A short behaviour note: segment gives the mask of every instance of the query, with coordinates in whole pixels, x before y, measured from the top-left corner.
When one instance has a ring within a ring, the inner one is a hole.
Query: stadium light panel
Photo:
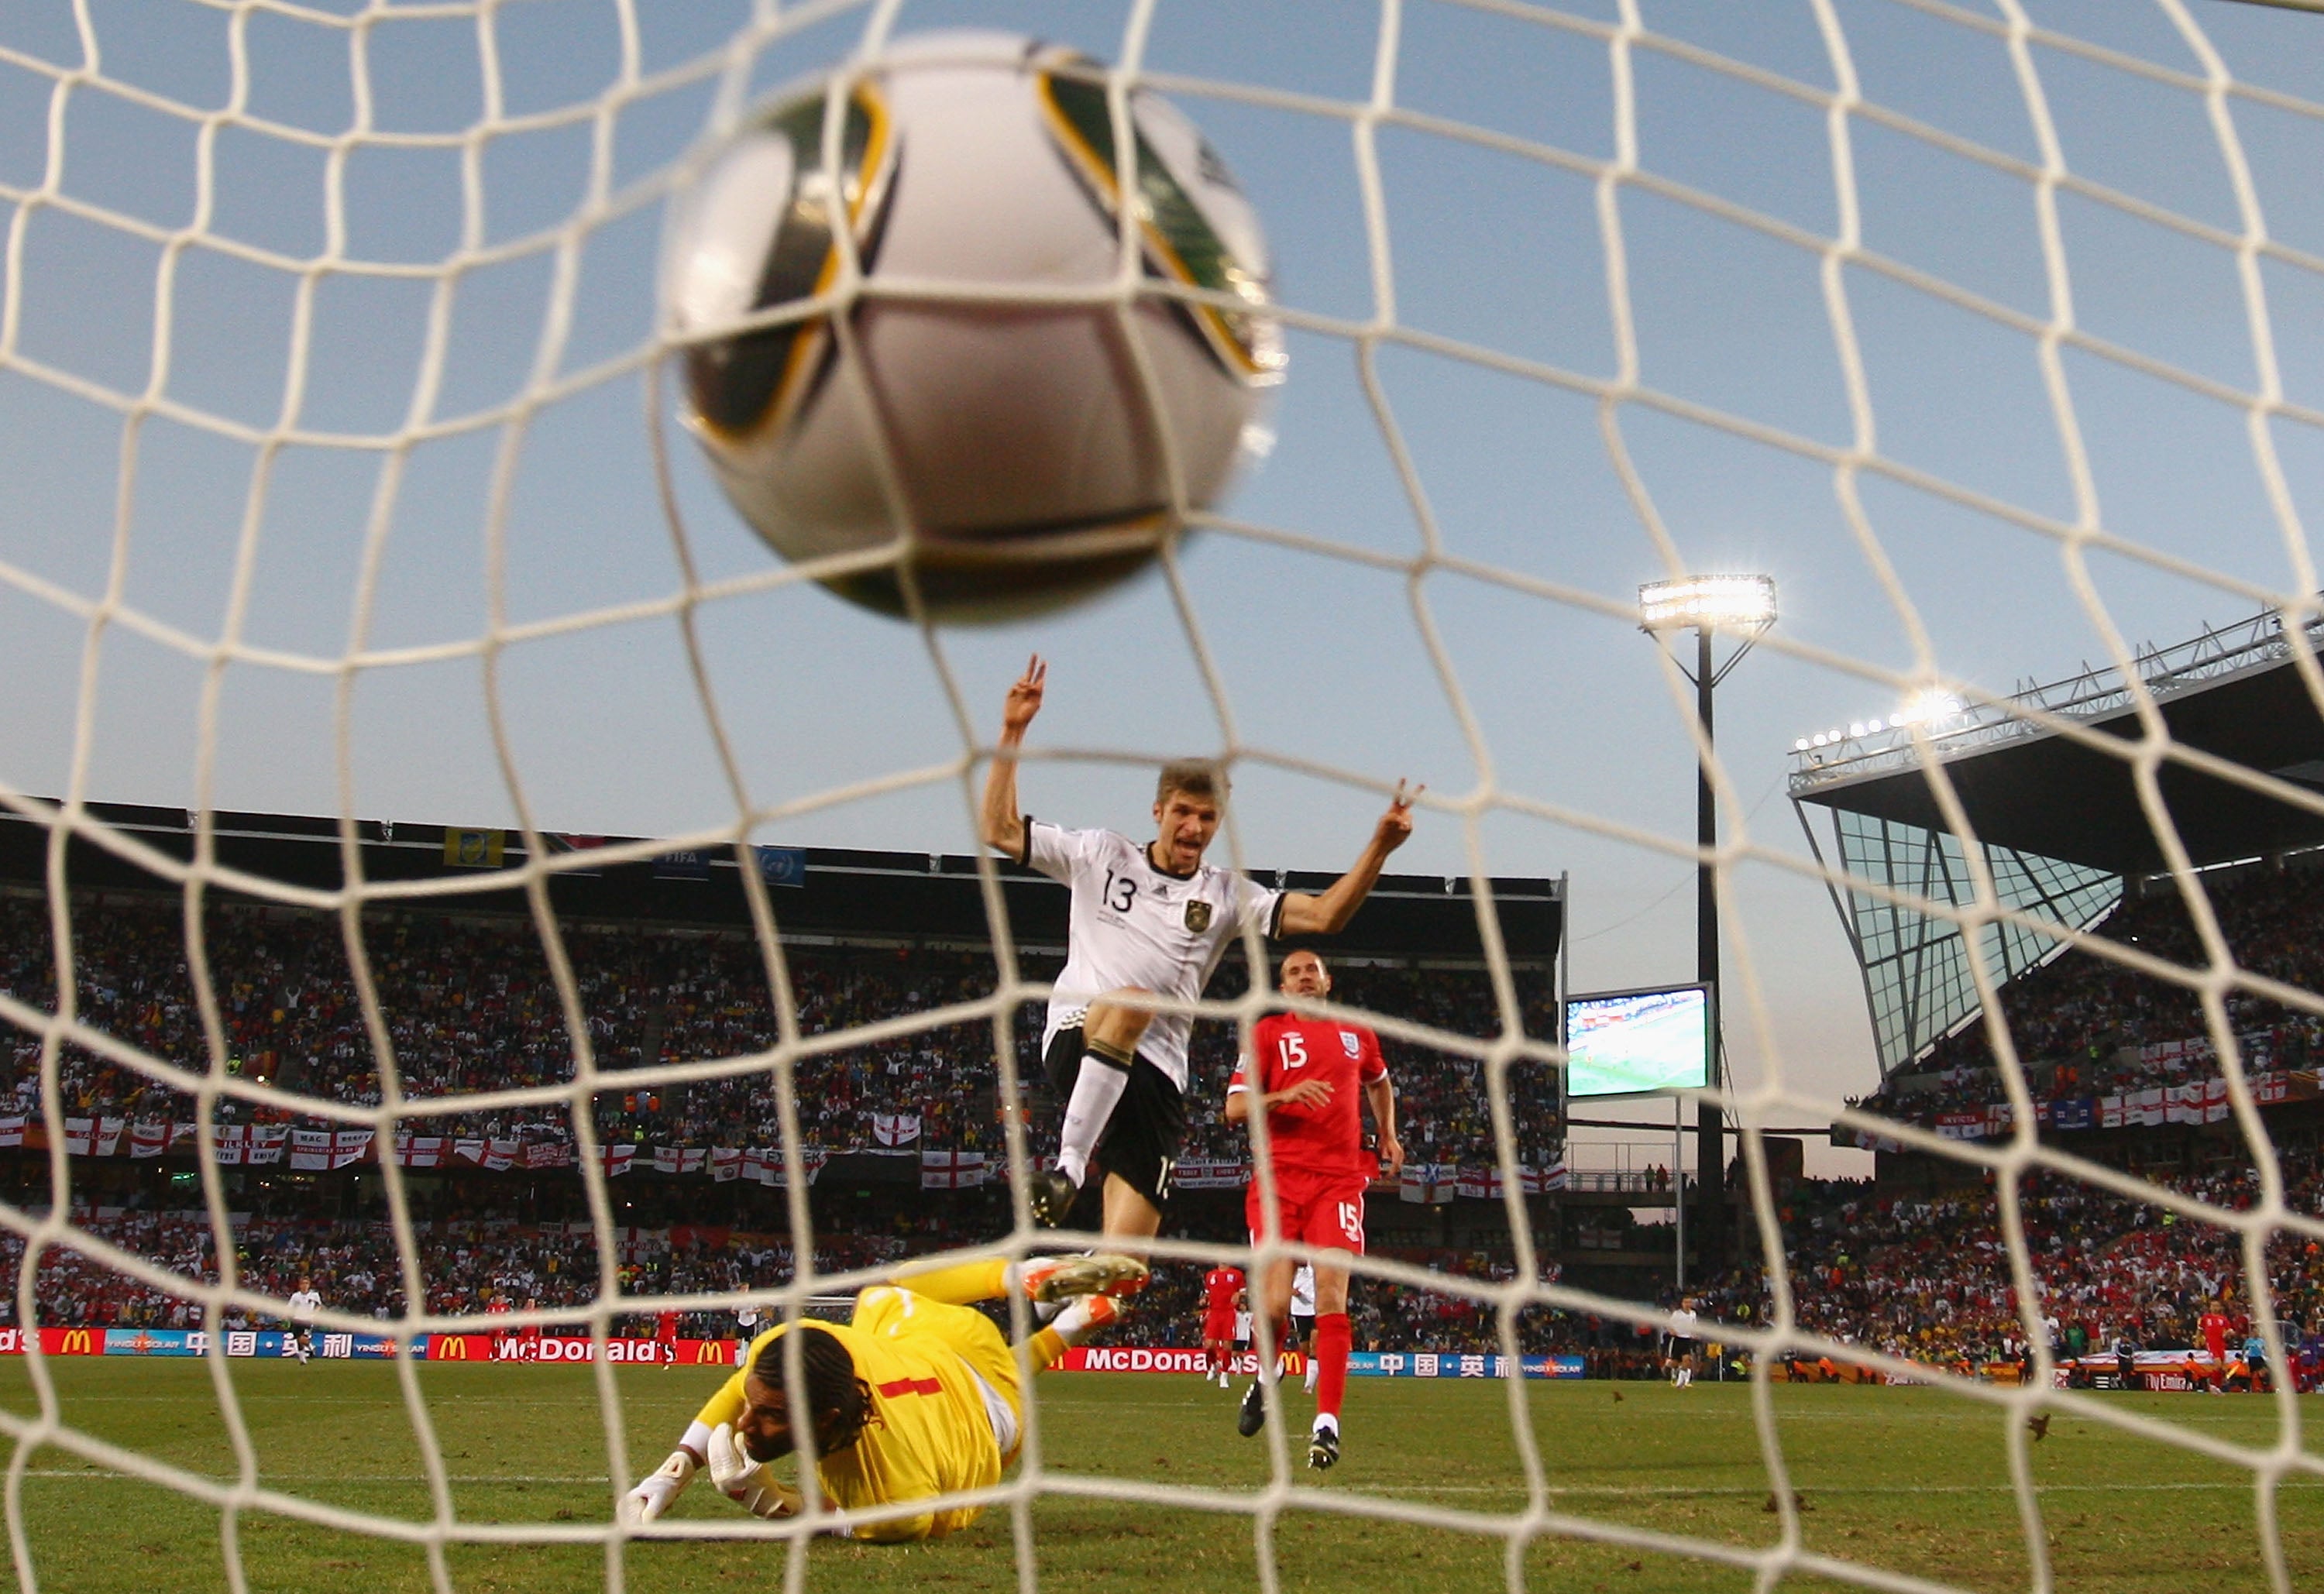
[[[1774,578],[1762,575],[1694,575],[1679,579],[1642,585],[1639,591],[1641,629],[1651,632],[1690,628],[1718,631],[1761,631],[1775,623],[1777,615]]]
[[[1960,713],[1963,705],[1959,698],[1950,694],[1932,688],[1916,693],[1896,710],[1891,717],[1891,725],[1903,726],[1918,723],[1936,724]]]

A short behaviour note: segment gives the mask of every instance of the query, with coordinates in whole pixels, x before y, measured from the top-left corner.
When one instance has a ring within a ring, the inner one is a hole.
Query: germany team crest
[[[1206,900],[1190,899],[1185,904],[1184,920],[1185,927],[1190,933],[1201,934],[1209,928],[1213,920],[1213,906]]]

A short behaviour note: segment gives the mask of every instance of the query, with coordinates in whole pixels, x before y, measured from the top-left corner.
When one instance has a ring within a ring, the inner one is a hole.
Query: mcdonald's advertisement
[[[530,1338],[513,1334],[432,1334],[426,1337],[425,1359],[432,1362],[588,1362],[596,1359],[596,1343],[588,1338],[554,1335]],[[611,1338],[604,1341],[604,1359],[610,1362],[726,1367],[739,1366],[745,1344],[741,1340],[678,1340],[670,1341],[632,1338]]]
[[[203,1331],[108,1327],[42,1327],[37,1330],[40,1353],[49,1356],[110,1356],[189,1358],[209,1354],[212,1336]],[[586,1338],[559,1335],[531,1338],[512,1334],[429,1334],[414,1337],[414,1358],[442,1362],[590,1362],[596,1358],[595,1343]],[[617,1338],[605,1341],[605,1359],[613,1362],[726,1367],[738,1366],[745,1345],[739,1340],[658,1340]],[[394,1359],[397,1341],[385,1335],[317,1331],[311,1334],[309,1355],[319,1359],[379,1360]],[[287,1331],[229,1331],[218,1336],[225,1355],[237,1359],[296,1359],[298,1336]],[[26,1332],[15,1327],[0,1327],[0,1356],[27,1354]]]

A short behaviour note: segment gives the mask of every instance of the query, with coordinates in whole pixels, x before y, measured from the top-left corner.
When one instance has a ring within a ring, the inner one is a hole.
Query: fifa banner
[[[172,1329],[45,1327],[36,1330],[42,1354],[51,1356],[118,1356],[160,1358],[189,1358],[208,1355],[212,1338],[207,1331]],[[381,1335],[318,1331],[314,1336],[314,1355],[324,1359],[391,1359],[396,1355],[396,1341]],[[234,1359],[296,1358],[295,1334],[281,1331],[229,1331],[219,1336],[225,1354]],[[0,1355],[22,1355],[29,1352],[23,1330],[0,1327]]]
[[[2133,1357],[2132,1378],[2138,1387],[2153,1391],[2185,1391],[2209,1387],[2216,1379],[2223,1379],[2246,1364],[2231,1350],[2225,1368],[2214,1363],[2207,1352],[2188,1350],[2137,1351]],[[2119,1357],[2110,1352],[2085,1355],[2078,1362],[2063,1361],[2052,1368],[2053,1386],[2067,1387],[2073,1368],[2078,1367],[2088,1381],[2099,1388],[2123,1387]]]
[[[1348,1371],[1353,1377],[1479,1378],[1508,1378],[1513,1360],[1505,1355],[1427,1352],[1351,1352]],[[1053,1370],[1080,1372],[1204,1374],[1208,1368],[1208,1354],[1198,1349],[1102,1347],[1070,1348]],[[1582,1356],[1530,1356],[1516,1359],[1525,1377],[1534,1379],[1578,1379],[1585,1377]],[[1246,1351],[1234,1357],[1234,1371],[1248,1375],[1256,1371],[1256,1358]]]
[[[596,1342],[587,1338],[549,1334],[532,1340],[512,1332],[490,1334],[431,1334],[426,1337],[424,1359],[431,1362],[495,1362],[586,1363],[596,1359]],[[604,1341],[607,1362],[726,1367],[740,1366],[748,1343],[739,1339],[659,1341],[650,1339],[613,1338]]]
[[[2232,1107],[2227,1083],[2222,1077],[2172,1086],[2154,1087],[2107,1096],[2044,1100],[2034,1103],[2035,1123],[2061,1131],[2102,1130],[2221,1123],[2230,1118]],[[1940,1113],[1922,1121],[1940,1138],[1969,1141],[2004,1138],[2015,1134],[2017,1116],[2011,1103],[1997,1102],[1976,1109]],[[2324,1097],[2316,1070],[2264,1071],[2248,1075],[2254,1101],[2264,1106]],[[1870,1131],[1835,1129],[1834,1143],[1878,1151],[1901,1151],[1901,1142]]]

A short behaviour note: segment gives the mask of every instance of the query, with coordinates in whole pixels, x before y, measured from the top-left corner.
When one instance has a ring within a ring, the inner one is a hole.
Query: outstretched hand
[[[1404,781],[1399,779],[1389,806],[1379,821],[1376,831],[1375,841],[1384,852],[1393,852],[1409,838],[1413,828],[1412,806],[1425,789],[1425,784],[1416,787],[1407,794]]]
[[[1047,664],[1037,654],[1031,657],[1027,670],[1010,686],[1004,702],[1002,735],[1012,740],[1021,738],[1042,705]]]

